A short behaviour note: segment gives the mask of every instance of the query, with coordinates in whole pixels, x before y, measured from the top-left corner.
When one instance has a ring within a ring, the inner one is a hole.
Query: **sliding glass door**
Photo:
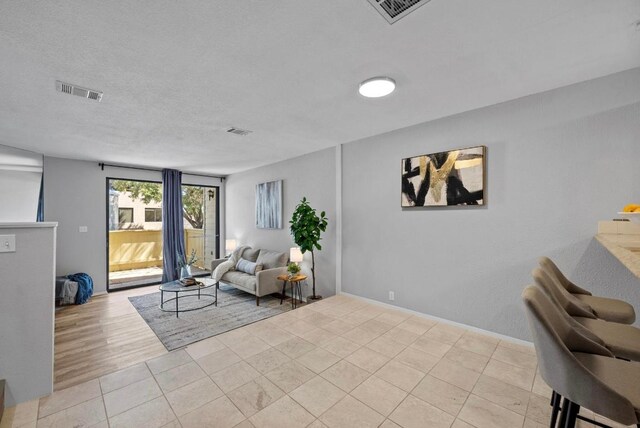
[[[162,184],[158,182],[107,178],[107,208],[108,250],[107,255],[108,291],[112,291],[155,284],[161,282],[163,261],[162,252]],[[218,257],[219,239],[219,216],[218,187],[183,185],[183,211],[185,235],[184,237],[187,255],[195,254],[197,260],[191,268],[192,276],[210,275],[211,260]]]
[[[219,239],[219,220],[218,187],[212,187],[189,185],[183,185],[182,188],[185,237],[185,248],[188,259],[194,253],[197,259],[191,268],[192,275],[197,276],[210,274],[211,261],[218,257]]]

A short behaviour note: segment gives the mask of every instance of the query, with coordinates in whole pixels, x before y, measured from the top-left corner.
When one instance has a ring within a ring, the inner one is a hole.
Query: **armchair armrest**
[[[279,292],[280,288],[277,279],[278,276],[286,273],[286,267],[280,267],[278,268],[268,269],[260,271],[256,273],[256,295],[261,296],[277,292]]]
[[[212,272],[222,263],[228,260],[228,258],[224,258],[220,259],[215,259],[211,261],[211,272]]]

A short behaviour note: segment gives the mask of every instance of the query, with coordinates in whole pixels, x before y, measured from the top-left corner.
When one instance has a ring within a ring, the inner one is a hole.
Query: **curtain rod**
[[[99,165],[103,171],[105,167],[110,167],[127,169],[131,169],[147,171],[160,172],[162,171],[162,169],[143,167],[128,166],[124,165],[110,164],[101,162],[97,165]],[[193,176],[203,177],[210,178],[216,178],[224,181],[226,177],[221,176],[202,174],[195,173],[183,172],[183,174]]]

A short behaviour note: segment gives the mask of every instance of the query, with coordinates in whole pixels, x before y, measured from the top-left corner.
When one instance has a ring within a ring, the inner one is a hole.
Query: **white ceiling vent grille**
[[[56,81],[56,90],[63,93],[74,95],[93,100],[100,102],[104,93],[102,92],[85,88],[81,87],[71,84],[59,81]]]
[[[391,24],[396,22],[410,13],[414,11],[419,7],[429,2],[431,0],[368,0],[371,5]]]
[[[227,133],[237,134],[236,135],[244,136],[248,135],[253,132],[252,131],[240,129],[241,128],[231,127],[226,130]]]

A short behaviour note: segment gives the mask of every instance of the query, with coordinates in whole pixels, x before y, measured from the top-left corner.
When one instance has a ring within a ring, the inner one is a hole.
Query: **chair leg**
[[[259,306],[260,301],[260,297],[258,296],[256,296],[256,306]]]
[[[551,399],[552,413],[551,412],[550,428],[555,428],[556,426],[558,415],[560,409],[561,401],[562,397],[557,392],[553,391]]]
[[[575,428],[576,423],[577,415],[581,407],[577,404],[572,402],[569,402],[569,407],[568,412],[565,423],[564,428]]]
[[[562,428],[564,428],[569,410],[570,402],[568,399],[564,398],[562,401],[562,407],[560,413],[560,417],[558,422],[557,427]]]

